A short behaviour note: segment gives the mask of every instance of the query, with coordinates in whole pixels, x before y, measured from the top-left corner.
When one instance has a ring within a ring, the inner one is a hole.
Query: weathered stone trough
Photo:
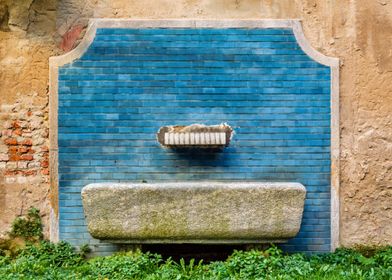
[[[191,182],[138,183],[101,183],[89,184],[82,189],[82,199],[89,232],[94,238],[108,240],[115,242],[140,243],[248,243],[283,242],[297,234],[300,228],[306,191],[304,186],[298,183],[235,182]]]

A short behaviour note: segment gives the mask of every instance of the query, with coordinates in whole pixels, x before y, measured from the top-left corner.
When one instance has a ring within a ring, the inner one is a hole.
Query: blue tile
[[[59,73],[59,159],[60,237],[77,246],[86,243],[92,243],[97,253],[105,254],[116,250],[117,246],[95,240],[87,233],[80,197],[81,187],[92,182],[156,180],[277,180],[301,182],[308,189],[302,226],[298,236],[281,247],[288,251],[323,252],[330,250],[330,70],[307,57],[299,47],[291,30],[283,29],[127,29],[105,28],[97,30],[97,37],[82,58],[60,68]],[[155,139],[155,133],[164,125],[188,125],[194,123],[216,124],[225,121],[234,128],[235,132],[231,145],[220,154],[187,151],[175,152],[161,148]]]

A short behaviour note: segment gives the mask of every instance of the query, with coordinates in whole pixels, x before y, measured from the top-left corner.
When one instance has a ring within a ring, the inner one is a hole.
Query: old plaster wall
[[[392,32],[392,0],[354,0],[348,1],[332,0],[328,1],[312,0],[143,0],[136,1],[116,0],[0,0],[0,233],[4,234],[15,216],[25,212],[31,204],[41,208],[46,226],[48,222],[49,193],[47,151],[48,146],[48,57],[71,50],[83,35],[84,29],[90,17],[173,18],[203,18],[207,19],[232,18],[299,18],[303,20],[305,34],[313,46],[323,54],[341,58],[340,97],[341,157],[341,225],[340,234],[341,244],[347,246],[358,243],[375,244],[392,243]]]

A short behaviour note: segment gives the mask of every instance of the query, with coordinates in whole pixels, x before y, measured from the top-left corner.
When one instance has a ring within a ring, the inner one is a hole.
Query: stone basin
[[[306,189],[302,184],[286,182],[279,183],[253,182],[222,182],[204,181],[188,182],[133,183],[96,183],[85,186],[82,190],[82,200],[89,232],[94,238],[127,243],[249,243],[284,242],[298,233],[302,218]]]

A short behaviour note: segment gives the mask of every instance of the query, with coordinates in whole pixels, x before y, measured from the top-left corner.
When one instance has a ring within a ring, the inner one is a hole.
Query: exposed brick
[[[5,144],[10,145],[16,145],[18,144],[17,139],[13,138],[8,138],[4,140]]]
[[[12,133],[13,131],[9,129],[7,130],[3,130],[2,132],[2,136],[8,137],[12,136]]]
[[[17,161],[21,160],[21,159],[20,155],[16,153],[13,153],[9,155],[9,161]]]
[[[9,160],[9,156],[6,154],[0,154],[0,161],[8,161]]]
[[[28,163],[28,168],[39,168],[41,166],[40,162],[35,161],[31,161],[29,162]]]
[[[35,170],[26,170],[28,171],[24,171],[20,172],[25,176],[29,176],[38,174],[37,173],[37,171]]]
[[[49,162],[46,160],[42,160],[41,163],[41,167],[46,168],[49,166]]]
[[[5,170],[4,175],[7,176],[17,175],[18,172],[15,170]]]
[[[46,169],[42,169],[41,172],[42,175],[49,175],[49,170],[47,167]]]
[[[23,160],[30,161],[34,159],[34,157],[32,155],[28,154],[24,154],[22,155],[21,155],[20,159]]]
[[[31,139],[27,139],[23,141],[22,140],[21,145],[29,146],[32,146],[33,144]]]
[[[16,129],[21,127],[18,121],[14,121],[13,123],[12,121],[12,126],[15,130]]]
[[[22,130],[20,129],[15,129],[13,132],[14,135],[21,136],[22,134]]]
[[[29,149],[23,146],[19,146],[21,147],[18,147],[18,152],[22,154],[25,153],[27,153]]]
[[[9,146],[8,149],[8,153],[13,154],[18,153],[19,151],[19,146]]]
[[[0,179],[1,183],[10,184],[18,183],[23,184],[27,183],[32,184],[39,184],[48,182],[48,171],[41,171],[46,168],[41,166],[41,161],[48,161],[46,155],[47,151],[47,145],[44,139],[47,132],[47,119],[45,119],[46,105],[37,107],[33,105],[31,108],[26,108],[26,106],[18,102],[12,106],[6,115],[1,114],[5,111],[0,111]],[[43,144],[46,144],[44,148],[42,149]]]

